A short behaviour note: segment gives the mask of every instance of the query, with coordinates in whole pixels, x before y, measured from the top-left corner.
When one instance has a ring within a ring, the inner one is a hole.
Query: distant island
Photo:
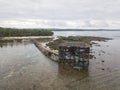
[[[120,29],[49,29],[47,30],[56,31],[120,31]]]
[[[95,28],[97,29],[93,28],[94,29],[90,28],[85,28],[87,29],[83,28],[78,29],[80,28],[72,28],[74,29],[68,28],[64,28],[66,29],[60,28],[31,28],[35,30],[40,30],[40,29],[44,30],[57,31],[120,31],[120,29],[115,29],[117,28],[113,29],[99,29]]]
[[[15,37],[28,36],[52,36],[54,33],[52,31],[45,29],[22,29],[8,28],[1,28],[0,26],[0,37]]]

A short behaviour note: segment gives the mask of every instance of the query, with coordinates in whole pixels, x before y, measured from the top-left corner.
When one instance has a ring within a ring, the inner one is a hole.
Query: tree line
[[[9,37],[13,36],[11,37],[20,36],[52,36],[53,34],[53,32],[49,30],[41,29],[19,29],[5,28],[1,28],[0,26],[0,37]]]

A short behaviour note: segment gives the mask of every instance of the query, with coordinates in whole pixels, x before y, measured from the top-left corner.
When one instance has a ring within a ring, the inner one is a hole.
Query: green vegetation
[[[39,42],[48,42],[53,40],[53,38],[37,38],[39,39],[34,39],[37,40]]]
[[[59,39],[67,41],[80,41],[86,38],[88,37],[86,37],[74,36],[69,36],[67,37],[60,37]]]
[[[48,43],[47,46],[48,46],[52,49],[58,50],[60,44],[66,42],[83,42],[87,43],[91,45],[91,41],[105,41],[110,39],[108,38],[98,37],[84,36],[69,36],[67,37],[60,37],[57,39]]]
[[[4,28],[0,28],[0,37],[10,37],[23,36],[52,36],[53,34],[53,32],[49,30],[45,30],[31,29],[18,29]]]

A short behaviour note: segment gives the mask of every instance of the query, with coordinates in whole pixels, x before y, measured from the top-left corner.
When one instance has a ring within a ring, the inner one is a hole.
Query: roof
[[[90,45],[84,42],[65,42],[61,44],[58,46],[63,46],[72,47],[70,46],[79,47],[90,47]]]

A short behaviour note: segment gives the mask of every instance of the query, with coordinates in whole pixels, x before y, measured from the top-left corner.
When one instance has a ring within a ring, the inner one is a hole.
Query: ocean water
[[[91,47],[91,51],[95,58],[88,60],[91,62],[90,63],[87,69],[83,69],[79,70],[74,69],[68,65],[59,64],[50,60],[50,59],[44,56],[34,45],[31,41],[20,41],[4,42],[0,42],[0,90],[120,90],[120,31],[54,31],[55,35],[58,36],[81,35],[79,36],[98,36],[112,38],[112,40],[109,40],[105,42],[96,42],[100,45],[94,45]]]

